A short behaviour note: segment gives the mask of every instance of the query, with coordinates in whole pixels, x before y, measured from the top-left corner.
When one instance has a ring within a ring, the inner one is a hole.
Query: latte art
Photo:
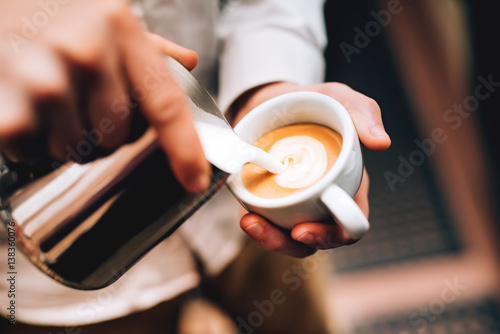
[[[287,196],[300,191],[314,184],[326,174],[331,168],[339,155],[342,144],[342,138],[339,133],[325,126],[314,124],[295,124],[273,130],[260,138],[254,145],[264,150],[286,165],[286,169],[279,174],[275,175],[253,164],[245,165],[240,176],[246,189],[255,195],[265,198],[277,198]]]
[[[280,186],[284,188],[295,189],[303,188],[311,185],[317,181],[324,174],[327,169],[327,152],[323,144],[314,138],[307,136],[292,136],[280,140],[273,145],[269,152],[273,157],[284,163],[287,167],[283,172],[275,176],[275,182]]]

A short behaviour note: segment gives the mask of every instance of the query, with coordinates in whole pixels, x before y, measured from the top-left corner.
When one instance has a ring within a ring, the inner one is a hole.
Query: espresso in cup
[[[336,100],[323,94],[312,92],[293,92],[275,97],[258,106],[241,119],[234,129],[240,138],[250,143],[261,137],[256,144],[282,161],[293,165],[289,172],[285,171],[277,175],[269,174],[250,165],[244,167],[244,171],[231,175],[227,183],[230,190],[246,210],[261,216],[277,226],[291,230],[298,224],[305,222],[314,222],[335,221],[353,240],[362,237],[369,229],[369,224],[364,214],[353,199],[359,189],[363,173],[363,162],[359,140],[352,120],[347,110]],[[302,158],[311,152],[316,153],[306,167],[296,172],[293,167],[299,168],[299,161],[281,147],[289,147],[303,146]],[[274,138],[272,130],[276,130]]]
[[[301,191],[311,186],[321,179],[331,168],[339,156],[342,145],[342,136],[337,132],[326,126],[310,123],[299,123],[278,128],[264,135],[253,144],[269,153],[285,165],[285,170],[279,174],[273,174],[254,164],[249,163],[244,166],[241,173],[241,180],[244,186],[250,193],[263,198],[281,198]]]

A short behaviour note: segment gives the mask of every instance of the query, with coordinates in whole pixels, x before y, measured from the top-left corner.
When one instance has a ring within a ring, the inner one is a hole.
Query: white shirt
[[[183,46],[196,50],[200,57],[199,64],[193,73],[214,96],[218,92],[218,105],[225,111],[237,97],[247,90],[262,84],[277,81],[288,81],[300,84],[309,84],[323,81],[324,70],[323,51],[326,44],[323,16],[323,0],[227,0],[221,11],[218,0],[133,0],[135,10],[142,16],[149,29]],[[45,276],[18,252],[17,257],[18,279],[16,301],[17,305],[16,320],[32,324],[68,326],[88,324],[112,319],[150,308],[197,286],[201,278],[194,259],[200,259],[208,275],[216,275],[239,253],[243,236],[238,223],[238,204],[226,189],[214,197],[174,234],[155,248],[121,278],[109,287],[95,291],[79,291],[64,286]],[[5,315],[7,302],[6,260],[7,248],[3,243],[0,247],[0,273],[0,312]]]

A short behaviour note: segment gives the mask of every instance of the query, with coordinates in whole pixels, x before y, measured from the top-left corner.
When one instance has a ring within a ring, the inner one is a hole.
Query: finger
[[[122,145],[129,138],[132,119],[132,106],[131,99],[137,103],[142,97],[143,91],[141,87],[133,88],[127,94],[127,85],[128,79],[124,76],[119,55],[111,47],[111,51],[103,52],[98,65],[91,65],[91,67],[81,66],[74,76],[79,83],[79,94],[89,98],[81,113],[85,117],[86,121],[84,133],[85,139],[92,147],[97,148],[96,156],[110,152]]]
[[[83,139],[83,125],[76,106],[74,93],[69,82],[68,73],[61,58],[49,51],[37,50],[36,55],[36,60],[31,57],[27,59],[19,59],[18,64],[24,67],[26,73],[19,72],[19,77],[23,79],[23,84],[30,93],[31,100],[38,118],[43,125],[45,133],[40,133],[40,140],[45,140],[46,149],[48,155],[60,161],[72,160],[84,162],[78,154],[69,154],[76,151],[79,142]],[[35,68],[39,69],[37,76]]]
[[[292,239],[302,243],[308,247],[320,249],[327,249],[336,248],[345,245],[351,244],[357,241],[357,239],[352,239],[338,224],[332,223],[307,222],[296,225],[292,230],[291,235]]]
[[[110,64],[108,68],[103,70],[92,82],[88,89],[88,93],[89,99],[86,111],[82,111],[87,115],[89,122],[85,131],[85,137],[93,146],[105,150],[101,152],[114,150],[126,141],[130,134],[132,115],[130,103],[122,77],[117,69],[113,68],[117,64]],[[132,98],[136,101],[140,100],[141,96],[141,90],[131,90]],[[82,82],[88,81],[80,77]],[[120,103],[117,106],[116,102]]]
[[[8,82],[0,81],[0,113],[0,151],[9,159],[14,162],[28,161],[33,159],[32,154],[27,152],[24,148],[31,146],[22,143],[22,138],[31,137],[36,132],[37,122],[33,114],[31,106],[28,103],[28,98],[24,91],[17,85],[12,82]]]
[[[73,102],[81,120],[83,129],[79,131],[84,133],[78,144],[85,150],[85,160],[90,160],[111,152],[126,141],[130,132],[131,115],[129,97],[126,93],[127,78],[125,77],[118,44],[111,28],[101,20],[96,20],[89,28],[76,24],[69,25],[69,29],[49,29],[45,34],[50,41],[53,48],[63,60],[71,76],[70,85],[73,97]]]
[[[316,250],[291,239],[289,235],[286,234],[278,228],[271,224],[261,217],[253,213],[249,213],[242,217],[240,223],[240,227],[255,241],[265,249],[279,254],[302,258],[314,254]]]
[[[148,39],[156,49],[160,52],[168,55],[172,57],[182,64],[186,68],[191,71],[195,68],[199,60],[198,55],[195,51],[182,47],[156,34],[150,33],[145,33]]]
[[[132,36],[128,34],[129,38],[123,47],[125,67],[133,87],[146,87],[145,96],[140,102],[140,108],[149,122],[157,132],[159,144],[168,156],[173,173],[188,192],[198,192],[209,186],[211,172],[209,164],[206,160],[193,123],[192,115],[184,94],[174,80],[162,58],[147,41],[142,33]],[[155,80],[157,84],[152,84],[151,80]]]
[[[386,132],[383,125],[380,108],[374,100],[359,93],[353,91],[353,96],[347,109],[350,113],[359,136],[361,143],[371,150],[380,151],[386,150],[390,146],[391,142],[389,135]]]
[[[331,83],[323,87],[324,92],[336,99],[347,109],[350,114],[359,136],[361,143],[371,150],[380,151],[387,149],[391,143],[390,137],[386,132],[383,125],[380,108],[374,100],[352,89],[346,85],[338,83]]]
[[[75,147],[82,136],[82,126],[73,101],[66,69],[61,58],[49,49],[33,42],[22,51],[12,65],[12,70],[18,83],[23,89],[26,95],[26,100],[37,123],[37,127],[30,137],[24,137],[25,141],[31,141],[33,158],[47,155],[58,160],[65,160],[68,155],[68,147]]]

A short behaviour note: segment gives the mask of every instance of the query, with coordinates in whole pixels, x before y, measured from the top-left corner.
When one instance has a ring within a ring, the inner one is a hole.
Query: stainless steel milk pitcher
[[[172,233],[219,189],[224,185],[228,174],[214,167],[210,186],[206,191],[193,195],[187,194],[173,176],[164,153],[158,148],[155,133],[148,129],[138,140],[123,146],[109,156],[84,164],[69,162],[54,170],[34,170],[7,162],[0,157],[0,218],[10,229],[15,231],[17,245],[39,269],[58,281],[70,287],[89,290],[105,287],[116,280],[153,247]],[[173,67],[173,71],[181,86],[197,107],[223,118],[213,100],[207,100],[208,93],[177,63],[167,59]]]

